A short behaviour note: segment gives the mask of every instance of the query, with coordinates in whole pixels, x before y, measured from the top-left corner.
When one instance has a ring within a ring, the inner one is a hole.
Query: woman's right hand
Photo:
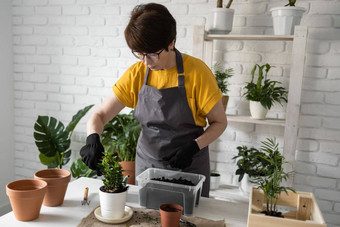
[[[102,158],[104,154],[104,149],[100,141],[100,136],[96,133],[92,133],[94,134],[89,135],[86,140],[86,145],[81,148],[80,153],[82,160],[90,169],[95,170],[97,171],[97,175],[101,177],[101,173],[100,168],[98,165]]]

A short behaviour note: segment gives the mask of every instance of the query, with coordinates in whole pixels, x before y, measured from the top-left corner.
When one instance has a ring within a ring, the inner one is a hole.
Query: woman
[[[104,150],[100,142],[99,136],[102,132],[105,124],[119,113],[125,106],[134,108],[134,117],[140,122],[142,129],[138,142],[136,154],[136,175],[151,167],[167,169],[202,174],[207,177],[203,185],[202,196],[209,197],[210,171],[208,145],[221,135],[227,126],[227,122],[221,100],[222,94],[211,71],[201,60],[182,54],[175,48],[176,34],[176,21],[165,7],[159,4],[151,3],[144,5],[138,5],[132,10],[130,22],[125,30],[125,38],[134,56],[141,60],[129,68],[113,87],[113,91],[93,114],[87,124],[87,136],[86,144],[80,151],[83,161],[92,169],[99,170],[97,165],[101,158]],[[203,129],[206,125],[206,118],[210,124],[205,131]]]

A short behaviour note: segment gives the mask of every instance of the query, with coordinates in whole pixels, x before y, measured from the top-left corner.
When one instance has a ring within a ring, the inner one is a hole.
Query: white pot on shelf
[[[232,29],[234,13],[234,9],[226,8],[213,8],[210,16],[211,24],[209,29],[209,33],[216,34],[226,34],[230,33]]]
[[[242,195],[247,196],[245,197],[249,197],[251,189],[251,187],[255,187],[255,185],[251,183],[250,182],[249,176],[248,174],[244,174],[244,175],[240,183],[239,184],[239,189]]]
[[[260,102],[256,101],[250,101],[250,109],[251,117],[255,119],[265,119],[266,115],[268,111],[268,109],[264,108],[261,104]]]
[[[210,174],[210,190],[215,190],[219,188],[220,182],[220,174],[215,173],[211,173],[213,174]]]
[[[110,219],[119,219],[123,217],[125,213],[125,207],[127,194],[127,190],[123,192],[116,193],[112,193],[104,192],[100,189],[99,190],[99,195],[100,203],[101,215],[103,218]]]
[[[303,14],[303,13],[307,10],[302,7],[287,6],[285,7],[277,7],[270,9],[271,13],[272,13],[273,23],[274,34],[277,35],[292,35],[294,32],[294,26],[299,25]]]

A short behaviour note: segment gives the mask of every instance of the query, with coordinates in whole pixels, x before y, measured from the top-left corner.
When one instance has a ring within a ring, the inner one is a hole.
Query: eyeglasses
[[[138,52],[132,50],[133,55],[140,60],[142,60],[143,61],[145,57],[146,57],[153,62],[157,62],[159,60],[159,56],[162,52],[165,49],[163,49],[157,53],[151,53],[145,54]]]

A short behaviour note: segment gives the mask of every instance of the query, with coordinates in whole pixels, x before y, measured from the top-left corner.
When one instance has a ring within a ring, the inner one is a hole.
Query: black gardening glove
[[[200,149],[196,141],[192,141],[179,148],[175,151],[168,155],[164,157],[163,158],[164,161],[168,161],[171,167],[174,168],[185,169],[185,168],[190,166],[193,160],[193,155],[199,151],[200,151]]]
[[[101,175],[100,167],[98,165],[100,162],[104,154],[104,149],[100,141],[100,136],[96,133],[92,133],[94,134],[89,135],[86,140],[86,145],[81,148],[80,153],[82,160],[90,169],[95,170],[96,170],[98,176],[102,176]]]

